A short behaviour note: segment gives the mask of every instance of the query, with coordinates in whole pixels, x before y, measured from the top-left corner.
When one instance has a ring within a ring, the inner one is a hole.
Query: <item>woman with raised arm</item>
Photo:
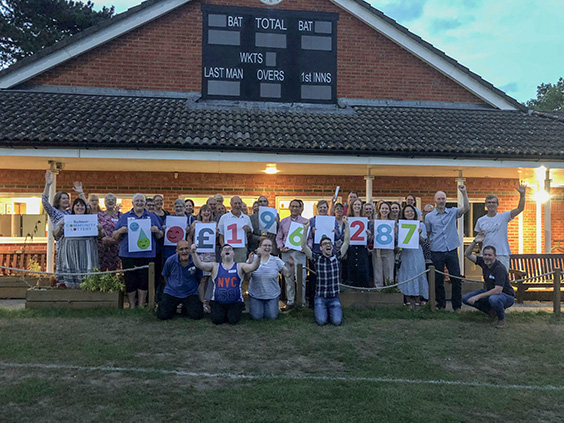
[[[213,222],[213,214],[210,206],[204,204],[200,209],[195,221],[192,223],[188,237],[188,241],[190,244],[197,243],[195,236],[196,227],[198,223],[216,223],[216,237],[217,235],[217,222]],[[212,285],[209,281],[210,273],[204,270],[200,286],[204,293],[200,293],[201,297],[204,298],[203,304],[205,313],[210,313],[211,309],[210,306],[210,302],[213,292]],[[216,255],[213,251],[208,253],[197,253],[201,261],[205,263],[210,263],[215,261]]]
[[[281,259],[271,254],[273,249],[273,243],[271,239],[265,236],[261,236],[259,243],[259,248],[263,249],[264,253],[261,258],[259,268],[251,273],[248,291],[249,297],[249,313],[254,320],[273,320],[278,317],[280,290],[278,276],[280,272],[286,277],[291,277],[293,269],[293,258],[290,257],[288,263],[284,263]],[[250,254],[250,261],[253,262],[253,254]]]
[[[59,286],[63,286],[67,288],[80,288],[83,278],[87,275],[68,275],[68,273],[83,273],[92,272],[94,268],[98,268],[98,253],[96,240],[97,236],[73,237],[64,237],[64,218],[59,221],[54,231],[54,236],[60,245],[57,257],[57,271],[61,273],[58,277]],[[75,215],[81,215],[88,214],[87,205],[85,201],[81,198],[77,198],[73,203],[70,214]],[[102,225],[98,223],[99,238],[104,235]]]
[[[347,274],[347,278],[345,282],[348,285],[360,287],[370,287],[369,272],[369,254],[366,246],[360,245],[350,245],[348,249],[346,261]],[[362,209],[362,201],[357,198],[349,207],[347,216],[350,224],[350,218],[360,217],[364,217]]]
[[[406,297],[406,304],[411,310],[420,305],[420,298],[428,298],[429,290],[427,278],[425,271],[426,267],[422,248],[422,244],[427,238],[426,226],[418,219],[416,207],[408,204],[403,208],[401,219],[413,221],[417,226],[417,231],[413,236],[419,237],[419,247],[416,249],[409,249],[403,248],[401,254],[401,263],[398,273],[398,283],[404,282],[422,273],[424,273],[415,279],[407,283],[399,285],[399,289]]]
[[[102,271],[115,270],[120,267],[119,250],[119,243],[115,240],[114,240],[112,235],[118,221],[122,214],[116,207],[117,199],[115,194],[110,193],[105,196],[105,210],[98,212],[98,220],[102,226],[104,231],[104,236],[98,240],[99,269]]]

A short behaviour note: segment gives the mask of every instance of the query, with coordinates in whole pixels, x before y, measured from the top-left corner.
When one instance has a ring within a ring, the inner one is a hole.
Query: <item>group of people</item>
[[[425,267],[432,262],[439,271],[447,268],[452,285],[452,307],[457,312],[463,302],[497,316],[499,327],[504,321],[504,309],[511,305],[509,300],[511,285],[504,279],[502,293],[495,287],[462,298],[460,274],[457,251],[460,241],[456,227],[456,221],[470,209],[465,186],[459,186],[463,201],[462,207],[446,208],[446,194],[440,191],[435,194],[435,205],[428,204],[420,210],[416,206],[415,196],[410,195],[395,202],[363,202],[354,191],[350,193],[345,204],[338,203],[335,197],[330,203],[324,200],[317,202],[317,215],[308,220],[302,216],[304,205],[298,198],[289,203],[290,215],[281,220],[277,217],[278,229],[275,234],[262,231],[259,224],[259,207],[269,205],[266,196],[260,196],[248,212],[239,196],[232,196],[228,212],[220,194],[209,198],[194,216],[195,203],[190,199],[174,201],[174,216],[185,216],[187,220],[185,239],[171,247],[162,245],[168,212],[163,209],[163,196],[147,198],[142,194],[134,194],[132,210],[122,213],[116,208],[116,195],[108,194],[105,198],[105,210],[100,210],[98,197],[92,196],[86,201],[80,182],[73,185],[78,197],[71,206],[69,193],[57,193],[51,205],[47,198],[54,177],[48,170],[43,198],[43,207],[51,219],[57,244],[57,270],[61,275],[58,281],[68,287],[77,287],[82,278],[62,274],[88,272],[96,268],[103,270],[132,269],[155,261],[157,270],[158,316],[162,320],[172,318],[178,309],[191,318],[198,319],[209,313],[215,324],[239,322],[243,308],[243,285],[248,279],[249,313],[253,319],[274,319],[278,316],[281,293],[280,274],[284,279],[286,303],[281,310],[285,311],[294,307],[297,301],[314,309],[316,322],[321,325],[328,323],[338,325],[343,321],[339,298],[339,285],[343,283],[358,287],[382,287],[396,281],[404,295],[406,304],[411,308],[424,304],[429,296]],[[516,189],[520,194],[519,206],[515,210],[497,214],[498,199],[493,195],[486,198],[487,214],[477,221],[476,230],[479,234],[474,243],[483,243],[483,259],[467,251],[467,257],[484,268],[484,277],[501,279],[502,268],[507,274],[509,252],[506,224],[524,209],[526,187],[521,185]],[[415,220],[420,247],[413,249],[374,249],[374,220]],[[65,214],[98,213],[98,237],[64,238],[62,224]],[[127,297],[131,308],[145,305],[148,289],[148,274],[144,269],[124,273]],[[128,222],[132,219],[149,219],[152,242],[149,250],[131,252],[128,248]],[[217,224],[217,252],[198,253],[194,240],[197,222]],[[240,219],[247,241],[246,247],[233,247],[226,242],[224,219]],[[348,218],[364,217],[368,219],[367,245],[351,245]],[[315,243],[316,217],[334,215],[333,237],[323,236]],[[293,221],[304,227],[300,250],[287,248],[286,243]],[[436,275],[436,298],[438,309],[446,307],[443,274]],[[302,264],[302,298],[296,299],[297,264]],[[308,267],[312,270],[308,279],[306,273]]]

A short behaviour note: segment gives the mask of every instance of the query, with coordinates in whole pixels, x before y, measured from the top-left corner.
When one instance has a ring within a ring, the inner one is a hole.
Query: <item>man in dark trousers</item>
[[[473,254],[473,250],[476,244],[482,242],[485,238],[485,233],[479,233],[465,251],[465,255],[468,259],[482,268],[482,272],[485,284],[485,288],[466,294],[462,298],[463,303],[476,308],[492,317],[497,317],[497,328],[502,330],[505,326],[505,310],[514,304],[514,290],[510,283],[508,273],[505,267],[500,261],[496,259],[496,251],[494,246],[484,246],[481,257]]]

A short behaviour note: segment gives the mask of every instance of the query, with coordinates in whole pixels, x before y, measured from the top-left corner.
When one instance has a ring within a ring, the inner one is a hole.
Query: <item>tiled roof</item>
[[[182,98],[136,97],[110,95],[85,95],[12,91],[0,91],[0,147],[132,148],[300,153],[411,156],[438,156],[498,159],[564,159],[564,122],[547,116],[517,111],[444,109],[405,107],[379,107],[359,106],[313,112],[284,109],[257,109],[246,107],[194,107],[192,102]]]
[[[46,48],[35,54],[19,61],[6,69],[0,71],[0,79],[15,72],[17,72],[28,66],[32,66],[41,59],[59,51],[65,49],[81,40],[85,39],[105,30],[114,25],[122,23],[125,20],[161,2],[163,0],[146,0],[140,4],[127,10],[81,32],[72,36],[66,38],[51,46]],[[522,110],[526,109],[523,105],[487,81],[440,50],[380,11],[364,0],[353,0],[364,8],[370,13],[390,24],[419,44],[467,75],[484,87],[501,97],[516,108]]]

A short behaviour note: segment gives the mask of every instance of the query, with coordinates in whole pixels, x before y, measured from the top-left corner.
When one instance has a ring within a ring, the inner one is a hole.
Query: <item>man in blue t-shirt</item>
[[[481,231],[468,247],[465,252],[465,256],[471,261],[481,267],[485,285],[485,288],[466,294],[462,298],[462,303],[476,308],[492,317],[497,317],[497,328],[502,330],[505,326],[505,310],[514,304],[514,290],[510,283],[507,270],[503,264],[496,258],[496,248],[490,245],[484,247],[482,253],[482,258],[473,254],[473,250],[476,244],[484,241],[486,235]]]
[[[204,317],[203,304],[203,296],[202,271],[197,268],[191,259],[190,252],[190,247],[187,241],[182,240],[177,243],[176,249],[176,253],[168,258],[163,267],[162,276],[165,278],[166,282],[162,298],[158,305],[157,317],[162,320],[171,319],[174,315],[179,304],[183,303],[183,311],[190,319],[200,319]]]

